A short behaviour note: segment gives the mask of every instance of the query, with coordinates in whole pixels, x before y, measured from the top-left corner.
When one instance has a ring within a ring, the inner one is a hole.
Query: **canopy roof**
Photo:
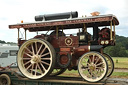
[[[42,31],[53,30],[57,27],[60,29],[72,29],[84,27],[85,24],[87,28],[88,27],[92,27],[96,24],[99,26],[110,26],[110,21],[112,21],[112,25],[114,25],[115,22],[115,25],[119,25],[119,22],[117,18],[115,18],[117,17],[111,14],[108,15],[104,15],[94,16],[78,18],[64,19],[57,20],[45,21],[40,21],[28,23],[22,23],[11,25],[9,25],[9,28],[12,29],[16,28],[20,29],[18,28],[23,28],[29,30],[31,32],[38,31]]]

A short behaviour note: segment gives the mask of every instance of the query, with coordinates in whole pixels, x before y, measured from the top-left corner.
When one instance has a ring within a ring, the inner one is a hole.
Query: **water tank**
[[[46,21],[50,20],[63,19],[74,18],[78,17],[78,12],[76,11],[72,12],[68,12],[62,13],[53,14],[41,15],[35,16],[35,21]]]

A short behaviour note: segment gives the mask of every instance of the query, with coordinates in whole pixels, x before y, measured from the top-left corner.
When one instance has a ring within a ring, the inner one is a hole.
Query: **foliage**
[[[116,35],[116,41],[117,43],[121,43],[123,47],[125,47],[128,51],[128,37],[125,37]]]
[[[0,40],[1,45],[2,44],[6,44],[15,45],[17,44],[13,42],[5,42],[4,40]]]
[[[1,40],[0,39],[0,43],[5,44],[3,43],[7,43],[5,41]]]
[[[104,50],[104,52],[114,57],[128,57],[128,38],[126,37],[116,35],[116,45],[114,46],[106,47]]]

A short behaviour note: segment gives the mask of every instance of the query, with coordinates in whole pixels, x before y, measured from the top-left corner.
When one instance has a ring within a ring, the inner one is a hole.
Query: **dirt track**
[[[128,72],[128,68],[116,68],[115,67],[114,72]]]

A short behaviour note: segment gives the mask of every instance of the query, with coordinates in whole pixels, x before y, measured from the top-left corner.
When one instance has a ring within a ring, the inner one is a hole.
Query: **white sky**
[[[20,23],[22,19],[25,22],[34,22],[34,19],[35,15],[58,13],[74,11],[78,11],[78,14],[80,18],[83,14],[84,15],[90,16],[90,13],[95,11],[99,11],[102,14],[112,14],[116,15],[119,20],[120,24],[120,25],[116,27],[116,32],[118,35],[128,37],[128,8],[127,3],[128,5],[128,0],[0,0],[0,40],[4,40],[7,42],[17,42],[17,30],[15,29],[12,30],[8,28],[8,25],[13,24]],[[31,34],[32,35],[30,32],[29,36],[29,38]],[[34,36],[33,34],[32,38]]]

